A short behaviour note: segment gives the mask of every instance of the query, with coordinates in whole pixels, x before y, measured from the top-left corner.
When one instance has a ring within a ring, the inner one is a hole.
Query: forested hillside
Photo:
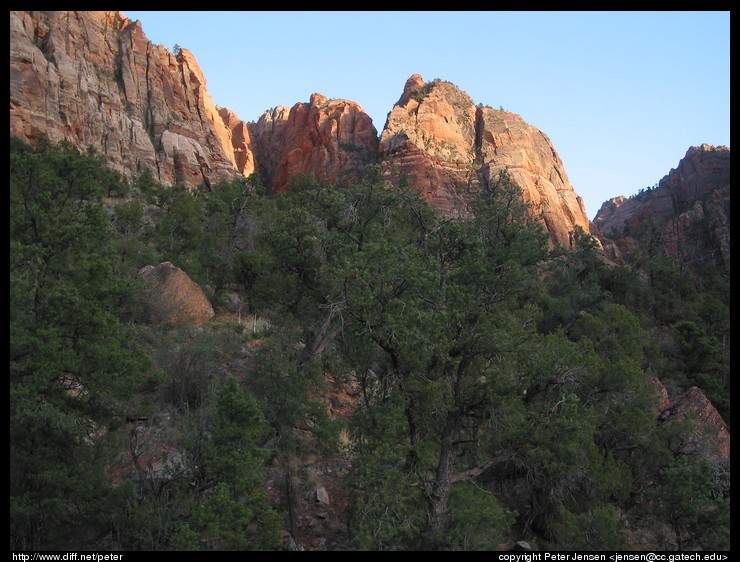
[[[257,174],[194,189],[161,186],[148,171],[130,183],[92,152],[83,155],[70,144],[31,146],[10,138],[10,549],[231,550],[505,550],[524,540],[534,549],[729,550],[730,462],[714,427],[689,414],[678,416],[662,402],[679,403],[694,386],[718,409],[729,432],[730,279],[722,270],[687,275],[658,253],[647,254],[639,270],[606,262],[589,234],[576,232],[574,247],[551,249],[540,219],[527,212],[519,189],[505,170],[472,202],[470,218],[442,218],[400,175],[389,177],[370,164],[357,184],[339,189],[309,175],[295,174],[286,193],[268,194]],[[162,324],[148,318],[140,268],[169,261],[202,287],[216,312],[204,323]]]

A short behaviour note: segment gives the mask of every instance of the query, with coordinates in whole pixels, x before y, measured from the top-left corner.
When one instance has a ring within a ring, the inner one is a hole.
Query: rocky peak
[[[410,99],[420,94],[424,86],[424,82],[422,78],[419,74],[413,74],[406,82],[402,96],[399,99],[396,105],[403,107],[407,104]]]
[[[319,106],[328,103],[328,98],[319,93],[314,93],[310,96],[309,103],[312,106]]]
[[[597,213],[601,225],[616,213],[618,208],[628,199],[623,196],[617,196],[606,201],[602,205]]]
[[[467,204],[479,190],[495,181],[504,167],[520,187],[533,213],[540,213],[554,245],[569,246],[571,233],[578,227],[589,233],[590,225],[582,200],[577,196],[569,182],[562,163],[548,137],[515,114],[474,104],[471,98],[453,84],[438,79],[426,84],[419,74],[414,74],[406,82],[402,96],[389,114],[380,141],[380,159],[388,171],[394,165],[410,176],[414,185],[422,191],[437,210],[448,215],[465,213]]]
[[[703,201],[709,194],[729,187],[730,181],[730,148],[723,146],[716,147],[708,144],[690,147],[676,169],[672,169],[660,182],[658,187],[670,191],[676,212],[683,213],[693,206],[696,201]]]

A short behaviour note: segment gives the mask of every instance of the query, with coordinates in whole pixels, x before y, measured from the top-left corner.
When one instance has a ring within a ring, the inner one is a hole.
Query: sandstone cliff
[[[618,263],[625,263],[633,260],[642,238],[650,234],[658,244],[661,251],[688,268],[700,268],[708,262],[730,271],[730,147],[705,145],[690,147],[678,166],[661,179],[657,187],[628,198],[616,197],[604,203],[594,219],[595,231],[601,240],[608,258]]]
[[[184,49],[175,54],[160,46],[153,45],[146,37],[139,22],[130,22],[121,12],[19,11],[10,13],[10,133],[29,143],[42,136],[53,142],[67,139],[83,150],[91,146],[109,159],[113,168],[129,176],[136,176],[149,167],[163,184],[179,181],[191,187],[240,173],[251,174],[250,157],[238,157],[248,146],[248,141],[237,136],[236,145],[232,144],[234,125],[225,125],[206,88],[206,81],[192,54]]]
[[[425,83],[420,75],[416,74],[408,79],[401,97],[389,114],[380,142],[380,158],[387,170],[395,167],[411,176],[415,185],[422,190],[435,208],[446,214],[464,213],[466,204],[479,190],[495,181],[503,168],[507,168],[513,180],[518,184],[534,213],[540,213],[553,243],[568,246],[571,233],[578,227],[589,233],[590,224],[582,201],[570,184],[561,161],[548,137],[515,114],[474,104],[469,96],[451,83],[437,80]]]

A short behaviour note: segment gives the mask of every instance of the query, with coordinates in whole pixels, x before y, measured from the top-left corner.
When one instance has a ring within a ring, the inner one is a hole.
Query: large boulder
[[[673,400],[668,410],[663,413],[663,420],[678,420],[687,419],[691,421],[693,430],[690,440],[685,446],[686,452],[698,452],[711,459],[717,460],[730,458],[730,436],[725,422],[714,406],[699,387],[691,387],[680,396]]]
[[[210,302],[202,290],[186,273],[169,262],[164,262],[156,266],[149,265],[142,267],[139,273],[144,280],[144,287],[143,291],[145,315],[145,320],[151,324],[174,325],[190,323],[197,324],[203,323],[214,316],[214,311]]]
[[[694,386],[670,400],[665,387],[659,379],[654,378],[650,381],[655,390],[657,414],[658,420],[662,423],[668,423],[688,420],[692,428],[691,435],[683,447],[685,453],[697,453],[709,459],[716,460],[729,459],[731,440],[727,425],[719,412],[700,388]]]

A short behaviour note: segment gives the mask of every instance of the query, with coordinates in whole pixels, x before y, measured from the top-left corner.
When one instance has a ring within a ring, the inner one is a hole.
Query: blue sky
[[[359,102],[380,133],[409,76],[418,72],[426,82],[437,78],[452,82],[478,103],[513,112],[548,136],[562,160],[573,188],[584,200],[590,220],[605,200],[620,195],[628,196],[654,184],[676,167],[690,146],[706,144],[730,146],[730,11],[645,12],[493,11],[122,11],[131,20],[139,19],[149,40],[173,50],[175,43],[192,51],[204,73],[214,104],[232,109],[243,121],[256,121],[266,109],[308,101],[312,93]]]

